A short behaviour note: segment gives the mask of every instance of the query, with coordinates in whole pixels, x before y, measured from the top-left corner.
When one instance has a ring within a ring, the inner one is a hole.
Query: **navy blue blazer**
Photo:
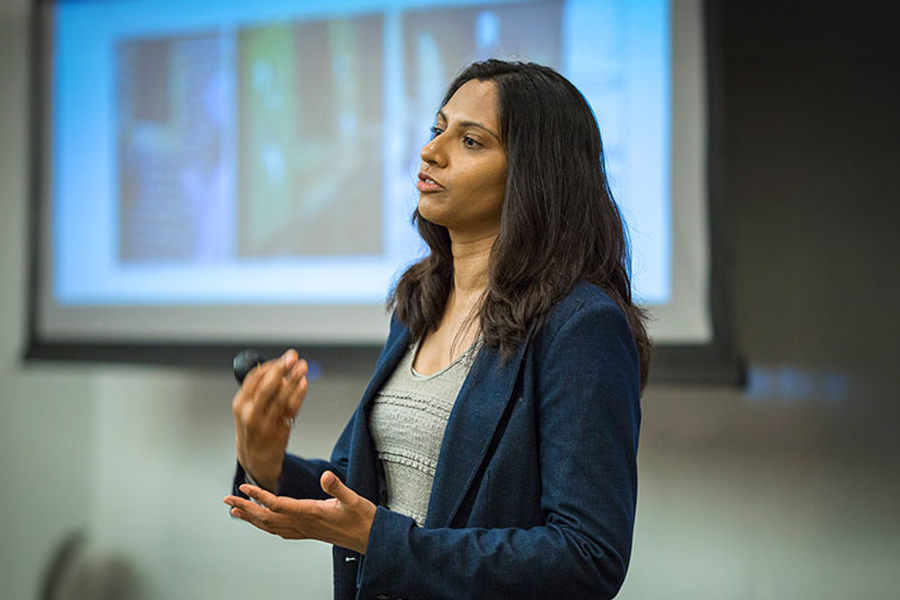
[[[421,528],[410,518],[378,506],[365,555],[334,546],[334,596],[336,600],[405,598],[409,600],[534,599],[558,598],[595,600],[614,597],[624,580],[631,549],[637,487],[636,457],[640,422],[640,366],[634,338],[624,313],[603,290],[582,282],[550,312],[543,325],[507,360],[486,344],[481,347],[449,417],[437,465],[425,526]],[[374,397],[409,347],[409,331],[395,319],[370,383],[328,461],[286,456],[278,494],[296,497],[325,497],[319,486],[319,475],[329,468],[358,493],[380,505],[378,465],[368,427],[369,410]],[[234,487],[244,480],[239,466]]]

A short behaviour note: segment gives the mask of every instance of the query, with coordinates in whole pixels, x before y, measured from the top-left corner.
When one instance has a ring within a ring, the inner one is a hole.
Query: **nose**
[[[423,162],[437,166],[442,167],[446,165],[446,154],[440,141],[441,136],[437,136],[424,145],[420,153],[420,156]]]

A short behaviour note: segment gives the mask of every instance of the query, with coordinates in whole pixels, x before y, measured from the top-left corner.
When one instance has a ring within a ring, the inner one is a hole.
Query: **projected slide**
[[[218,36],[204,35],[119,43],[117,50],[118,173],[119,255],[122,264],[158,261],[196,261],[224,259],[232,245],[230,233],[233,208],[227,204],[226,190],[232,178],[224,158],[223,132],[228,126],[228,114],[222,102],[223,75],[219,68],[223,58]]]
[[[63,0],[55,5],[52,136],[52,304],[57,307],[203,305],[380,305],[397,275],[425,251],[409,221],[417,200],[414,183],[424,145],[446,85],[468,63],[493,57],[540,62],[561,71],[586,95],[601,128],[613,192],[631,229],[635,292],[644,304],[666,305],[672,293],[670,22],[666,0],[542,0],[509,2],[367,1],[301,2],[282,0],[194,2],[171,0]]]
[[[341,20],[287,23],[238,31],[239,174],[238,256],[313,255],[380,255],[384,252],[382,225],[383,152],[382,17],[378,15]]]
[[[291,23],[241,29],[232,40],[218,33],[120,42],[117,48],[118,94],[120,254],[123,263],[163,261],[199,262],[258,256],[376,255],[383,253],[382,228],[370,226],[383,222],[381,199],[370,198],[371,189],[382,190],[383,154],[381,52],[381,18],[377,16],[350,20]],[[236,42],[237,64],[227,63],[223,45]],[[236,123],[230,107],[237,102]],[[236,157],[228,154],[237,140]]]

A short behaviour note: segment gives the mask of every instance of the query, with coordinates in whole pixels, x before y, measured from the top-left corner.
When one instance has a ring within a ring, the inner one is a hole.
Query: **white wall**
[[[0,488],[0,576],[4,597],[33,599],[37,583],[37,574],[62,533],[88,522],[88,489],[91,467],[87,458],[91,427],[88,378],[69,369],[22,369],[16,359],[23,335],[24,296],[25,200],[25,103],[26,75],[24,67],[23,3],[0,3],[0,391],[0,469],[4,482]],[[72,468],[67,469],[60,463],[69,460]]]
[[[112,366],[23,364],[27,247],[26,0],[0,0],[0,363],[0,596],[25,600],[37,598],[41,576],[56,544],[71,531],[85,529],[90,548],[79,564],[82,574],[106,568],[117,576],[107,597],[147,599],[330,598],[330,550],[314,542],[285,542],[231,521],[221,499],[228,490],[233,463],[233,435],[228,402],[234,390],[227,371],[192,373],[186,371]],[[755,373],[773,376],[771,387],[756,381],[748,392],[716,389],[652,389],[645,395],[639,509],[632,569],[621,596],[625,599],[828,599],[896,597],[900,582],[896,561],[900,553],[900,488],[896,471],[897,389],[853,366],[826,365],[848,382],[837,395],[824,388],[806,394],[787,377],[777,331],[760,334],[752,291],[739,295],[745,350],[768,365]],[[326,455],[366,382],[363,378],[333,378],[326,374],[312,385],[292,447],[306,454]],[[744,239],[755,238],[768,217],[745,212],[747,230]],[[817,344],[819,325],[802,330],[798,354]],[[770,261],[742,266],[743,272],[759,279],[778,265]],[[812,352],[824,365],[834,354]],[[817,314],[830,313],[828,297]]]

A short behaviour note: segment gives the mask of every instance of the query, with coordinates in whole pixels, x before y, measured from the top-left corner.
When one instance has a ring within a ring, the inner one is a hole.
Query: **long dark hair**
[[[605,290],[626,314],[639,350],[642,389],[646,385],[651,344],[644,325],[646,313],[633,303],[629,276],[630,258],[627,237],[620,213],[609,190],[600,133],[593,112],[580,92],[568,80],[550,68],[532,63],[507,62],[494,59],[470,65],[451,83],[440,106],[444,106],[467,80],[493,81],[498,89],[501,133],[507,152],[507,182],[499,232],[489,259],[488,285],[477,315],[484,342],[507,356],[528,337],[529,328],[539,326],[554,304],[561,300],[579,281],[590,281]],[[408,326],[413,339],[419,339],[438,327],[453,285],[453,260],[448,229],[425,220],[416,210],[412,219],[430,249],[430,255],[407,269],[398,282],[388,302],[401,322]]]

